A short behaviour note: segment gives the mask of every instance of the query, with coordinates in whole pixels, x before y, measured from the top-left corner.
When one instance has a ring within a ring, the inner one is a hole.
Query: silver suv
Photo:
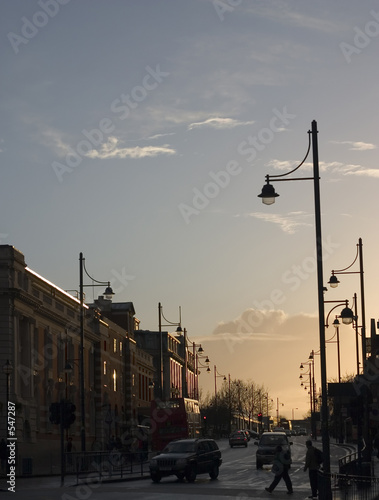
[[[289,452],[291,457],[291,449],[290,447],[293,443],[289,441],[287,435],[283,432],[264,432],[261,437],[258,443],[256,440],[255,445],[259,445],[256,454],[256,468],[261,469],[264,464],[272,464],[273,462],[276,447],[279,445],[281,446],[284,452]]]
[[[183,439],[170,442],[161,453],[151,459],[149,466],[152,481],[158,483],[163,476],[176,475],[181,482],[185,477],[188,482],[194,482],[196,478],[197,474],[208,473],[211,479],[216,479],[219,474],[219,468],[222,462],[221,453],[216,442],[211,439]]]

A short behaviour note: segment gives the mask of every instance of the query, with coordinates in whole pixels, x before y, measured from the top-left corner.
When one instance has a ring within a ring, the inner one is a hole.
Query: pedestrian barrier
[[[64,457],[65,463],[65,475],[76,475],[77,483],[82,482],[112,480],[125,478],[131,475],[140,476],[149,475],[149,454],[146,452],[124,452],[116,450],[111,451],[81,452],[75,452],[65,453]]]
[[[331,486],[333,500],[379,500],[379,478],[368,476],[345,474],[334,474],[334,473],[327,475],[320,471],[319,474],[319,499],[328,498],[324,490],[328,487],[328,482]]]

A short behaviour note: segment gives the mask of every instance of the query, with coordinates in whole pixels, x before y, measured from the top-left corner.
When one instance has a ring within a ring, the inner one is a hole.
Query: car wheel
[[[186,478],[188,482],[194,482],[196,479],[196,474],[197,476],[196,470],[196,466],[194,465],[190,467],[186,474]]]
[[[180,472],[182,473],[177,473],[176,475],[179,480],[179,481],[183,481],[184,480],[185,474],[184,472]]]
[[[257,461],[256,464],[256,468],[258,469],[262,469],[263,464],[262,463]]]
[[[217,463],[213,464],[211,471],[209,472],[210,478],[214,480],[217,479],[217,478],[219,474],[219,467]]]
[[[154,483],[159,483],[161,479],[161,475],[158,473],[151,473],[151,478]]]

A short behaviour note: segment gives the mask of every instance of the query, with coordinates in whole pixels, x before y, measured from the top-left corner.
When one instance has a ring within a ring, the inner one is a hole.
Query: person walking
[[[318,475],[319,463],[316,456],[316,452],[311,440],[307,440],[306,445],[307,449],[305,461],[304,472],[309,471],[309,478],[312,495],[307,498],[318,499]]]
[[[293,490],[292,483],[288,471],[290,467],[291,462],[291,458],[289,452],[283,452],[282,446],[278,445],[275,450],[275,454],[272,468],[272,472],[276,475],[270,486],[265,488],[266,491],[270,493],[273,491],[282,478],[286,484],[287,490],[287,494],[292,494]]]

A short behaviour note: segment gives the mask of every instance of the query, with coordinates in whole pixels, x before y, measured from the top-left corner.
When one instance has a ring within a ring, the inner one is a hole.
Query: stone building
[[[12,246],[0,245],[0,364],[3,368],[0,372],[0,437],[6,437],[6,414],[7,398],[16,405],[17,460],[18,473],[58,473],[60,463],[60,427],[50,422],[50,404],[69,399],[76,407],[76,420],[65,433],[65,439],[72,437],[74,450],[81,451],[81,405],[84,401],[85,415],[85,450],[104,449],[112,436],[125,440],[133,435],[133,429],[138,423],[138,407],[148,407],[152,394],[148,383],[155,377],[152,356],[138,347],[134,335],[134,308],[128,303],[128,325],[120,324],[105,316],[98,306],[84,306],[84,394],[82,399],[80,391],[80,363],[81,355],[80,304],[79,300],[36,273],[26,265],[24,255]],[[4,371],[10,364],[13,370],[7,375]]]

